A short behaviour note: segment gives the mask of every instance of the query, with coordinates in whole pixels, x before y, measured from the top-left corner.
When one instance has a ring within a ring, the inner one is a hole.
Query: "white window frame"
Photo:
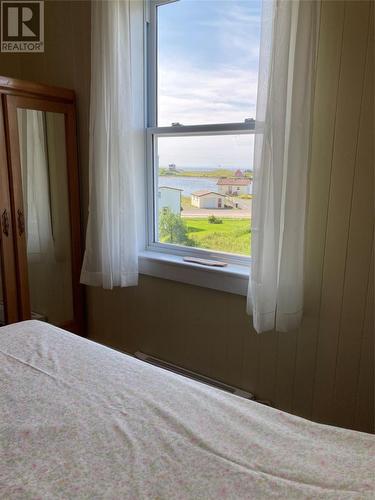
[[[207,268],[207,283],[203,284],[205,280],[201,277],[196,284],[238,293],[242,295],[246,294],[246,284],[248,277],[251,257],[210,250],[158,242],[156,238],[158,212],[156,208],[158,181],[158,173],[154,167],[154,148],[158,137],[169,137],[206,136],[241,134],[253,134],[260,132],[256,129],[254,119],[247,119],[243,122],[233,123],[190,125],[157,126],[157,7],[171,3],[177,0],[146,0],[145,5],[146,35],[145,39],[146,107],[146,192],[147,198],[146,221],[146,251],[141,254],[141,258],[144,262],[142,267],[146,270],[146,274],[163,277],[163,271],[151,272],[150,262],[169,263],[173,270],[172,274],[177,277],[176,267],[179,263],[188,269],[189,278],[178,280],[195,284],[191,271],[195,267],[199,270],[202,277],[202,266],[183,263],[183,256],[190,256],[223,261],[229,265],[225,268],[218,269]],[[222,279],[225,274],[234,279],[237,284],[225,284]],[[215,272],[223,285],[213,284],[212,276]],[[170,277],[166,271],[166,278],[175,279]]]
[[[147,130],[147,199],[147,248],[148,250],[175,254],[173,255],[190,256],[224,261],[230,263],[241,265],[249,265],[251,257],[211,250],[166,243],[161,243],[156,240],[156,232],[158,225],[158,211],[155,204],[157,199],[158,183],[158,173],[154,164],[156,140],[160,137],[186,137],[191,136],[243,134],[255,133],[254,122],[250,123],[241,123],[221,124],[203,125],[160,127],[148,127]]]

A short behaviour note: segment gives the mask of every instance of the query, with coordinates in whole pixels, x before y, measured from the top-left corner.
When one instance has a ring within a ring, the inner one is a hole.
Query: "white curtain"
[[[99,286],[110,289],[115,286],[129,286],[137,284],[138,276],[137,236],[136,231],[135,170],[133,151],[134,132],[133,125],[132,94],[132,62],[130,19],[131,0],[92,1],[91,59],[90,148],[90,192],[89,213],[84,260],[81,275],[81,282],[88,285]]]
[[[264,0],[263,5],[259,79],[256,121],[259,133],[255,137],[252,221],[252,258],[247,307],[248,313],[253,315],[254,328],[258,333],[274,329],[285,332],[298,328],[302,317],[303,299],[304,236],[311,135],[311,128],[319,17],[319,2],[314,0]]]
[[[22,109],[17,109],[20,152],[24,205],[24,214],[28,261],[33,262],[41,261],[46,262],[54,260],[54,244],[51,213],[49,171],[46,141],[45,114],[41,111]]]

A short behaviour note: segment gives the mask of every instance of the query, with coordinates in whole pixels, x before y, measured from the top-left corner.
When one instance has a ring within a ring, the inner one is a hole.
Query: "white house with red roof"
[[[238,177],[234,178],[219,178],[217,182],[218,192],[223,195],[236,196],[243,195],[247,195],[251,194],[251,179],[243,177],[243,178]]]

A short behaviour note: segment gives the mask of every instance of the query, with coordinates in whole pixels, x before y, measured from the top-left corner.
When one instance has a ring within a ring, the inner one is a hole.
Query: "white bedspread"
[[[187,499],[350,498],[367,499],[374,498],[375,439],[372,435],[316,424],[220,391],[151,366],[123,354],[37,321],[30,321],[0,328],[0,499]]]

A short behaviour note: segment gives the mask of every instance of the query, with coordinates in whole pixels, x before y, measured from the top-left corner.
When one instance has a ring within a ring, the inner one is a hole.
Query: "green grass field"
[[[246,219],[222,218],[222,224],[212,224],[208,223],[208,219],[190,218],[184,218],[188,228],[188,238],[194,242],[194,246],[201,248],[245,255],[250,255],[251,247],[251,239],[250,220]]]

